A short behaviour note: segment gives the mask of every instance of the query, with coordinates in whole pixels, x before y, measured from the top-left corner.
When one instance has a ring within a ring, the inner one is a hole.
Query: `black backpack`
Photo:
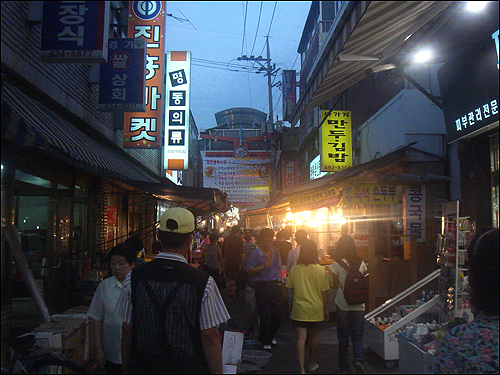
[[[361,304],[367,302],[368,298],[368,284],[365,275],[359,271],[359,267],[355,270],[350,267],[342,260],[338,260],[338,263],[347,271],[347,275],[344,286],[339,283],[343,290],[345,301],[350,305],[354,305]]]

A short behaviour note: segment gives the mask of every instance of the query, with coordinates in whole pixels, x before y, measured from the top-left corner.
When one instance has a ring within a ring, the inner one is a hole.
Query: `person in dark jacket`
[[[223,246],[224,268],[227,282],[228,294],[230,298],[238,298],[239,292],[235,284],[236,277],[244,260],[244,243],[241,237],[241,231],[240,227],[236,225],[231,228],[231,234],[224,239]]]
[[[222,373],[222,359],[221,344],[218,326],[230,318],[214,279],[205,272],[197,269],[188,264],[185,257],[190,248],[195,227],[194,215],[186,209],[177,207],[165,211],[160,218],[160,226],[157,236],[162,245],[162,252],[153,260],[129,273],[124,281],[122,292],[117,302],[116,313],[123,318],[122,341],[122,363],[124,373]]]

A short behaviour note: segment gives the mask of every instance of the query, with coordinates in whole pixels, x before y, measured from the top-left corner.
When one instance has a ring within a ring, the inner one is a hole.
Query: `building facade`
[[[173,206],[183,206],[193,210],[196,216],[227,210],[225,195],[214,189],[203,189],[195,171],[199,161],[196,124],[191,115],[191,140],[190,168],[171,182],[164,172],[161,148],[140,149],[124,148],[124,112],[103,112],[98,109],[99,83],[95,73],[100,64],[82,61],[50,62],[41,59],[42,18],[41,11],[42,2],[2,2],[1,51],[2,148],[2,335],[7,334],[19,299],[32,297],[38,285],[51,313],[82,303],[86,293],[86,282],[94,286],[99,274],[107,273],[106,254],[109,249],[132,235],[137,235],[143,240],[146,254],[150,255],[159,216],[163,210]],[[105,24],[109,38],[127,38],[129,2],[107,2],[110,7],[108,13],[98,15],[110,20]],[[17,265],[20,260],[19,256],[27,260],[34,282],[27,285],[25,272]],[[9,241],[4,235],[4,229],[14,227],[16,236]],[[189,187],[178,186],[184,181]]]

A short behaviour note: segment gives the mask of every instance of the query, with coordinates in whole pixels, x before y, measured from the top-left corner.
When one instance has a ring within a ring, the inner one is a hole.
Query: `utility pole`
[[[254,57],[253,55],[249,57],[245,55],[237,58],[238,61],[255,61],[261,66],[258,72],[262,71],[266,71],[265,76],[268,75],[268,86],[269,108],[269,119],[266,125],[266,133],[271,135],[274,131],[274,116],[273,112],[272,91],[272,76],[276,74],[278,70],[274,71],[275,65],[274,63],[271,67],[271,62],[269,42],[269,37],[267,34],[266,38],[267,54],[267,58],[262,58],[262,56]],[[266,62],[266,66],[262,63],[262,62]]]
[[[269,37],[270,36],[266,35],[267,53],[267,70],[266,74],[268,78],[268,85],[269,107],[269,120],[267,124],[267,133],[271,135],[274,131],[274,118],[273,113],[272,90],[272,81],[271,77],[273,68],[272,68],[270,63],[271,59],[270,56]]]

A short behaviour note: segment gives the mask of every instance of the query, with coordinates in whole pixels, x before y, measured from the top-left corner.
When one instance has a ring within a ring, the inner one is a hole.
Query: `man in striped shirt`
[[[164,212],[161,217],[158,239],[162,244],[162,252],[152,261],[128,274],[123,284],[122,292],[116,306],[116,313],[123,318],[122,339],[122,360],[124,373],[222,373],[222,364],[221,343],[217,326],[230,318],[214,279],[204,272],[191,267],[187,262],[185,256],[190,247],[195,227],[195,219],[190,211],[177,207]]]

